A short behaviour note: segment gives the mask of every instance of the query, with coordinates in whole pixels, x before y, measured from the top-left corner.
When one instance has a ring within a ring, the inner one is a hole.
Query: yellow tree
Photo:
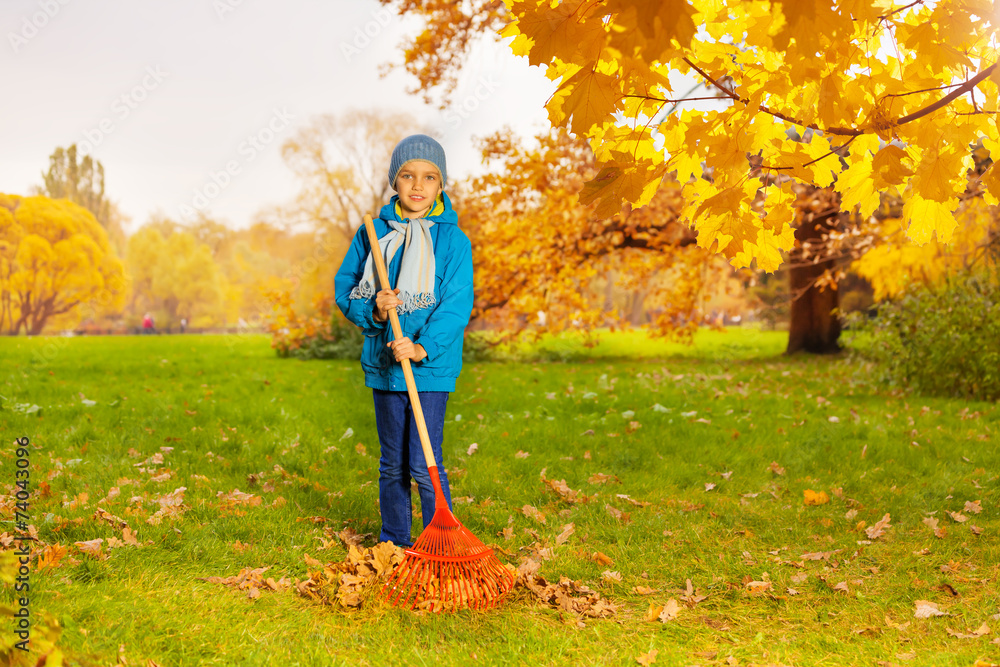
[[[225,281],[207,245],[198,242],[190,232],[179,229],[165,237],[156,226],[144,226],[128,239],[127,261],[132,284],[132,315],[137,318],[143,311],[153,311],[165,319],[168,326],[176,326],[181,318],[187,319],[189,326],[209,326],[223,324],[225,320],[223,297],[226,287]]]
[[[106,233],[89,211],[65,199],[54,200],[44,196],[24,197],[0,194],[0,330],[16,335],[22,330],[31,335],[38,335],[53,318],[77,315],[85,308],[100,312],[121,307],[124,301],[125,283],[123,266],[111,247]]]

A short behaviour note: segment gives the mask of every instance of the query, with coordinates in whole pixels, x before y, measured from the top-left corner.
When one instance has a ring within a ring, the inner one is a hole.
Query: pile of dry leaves
[[[268,568],[246,568],[237,575],[230,577],[207,577],[204,581],[226,584],[247,592],[250,598],[257,598],[262,590],[280,591],[294,587],[298,594],[325,605],[336,606],[351,610],[360,608],[364,601],[375,594],[403,561],[405,556],[403,549],[385,541],[369,548],[362,546],[355,535],[345,536],[337,533],[349,550],[343,561],[324,563],[306,554],[304,560],[310,569],[308,579],[298,581],[265,579],[263,574]],[[585,618],[609,618],[617,612],[617,606],[580,582],[561,576],[557,582],[550,582],[539,574],[540,563],[532,558],[523,558],[518,568],[506,566],[515,578],[514,590],[526,591],[543,605]]]
[[[297,591],[302,595],[324,604],[337,605],[351,609],[360,607],[366,596],[380,588],[404,559],[404,551],[386,541],[369,548],[350,544],[347,556],[342,562],[324,564],[306,555],[306,564],[320,569],[310,572],[310,578],[296,584]],[[605,618],[616,614],[616,606],[591,589],[566,577],[560,577],[558,583],[552,583],[537,573],[541,563],[526,557],[517,569],[507,566],[515,577],[514,590],[527,590],[544,605],[584,617]]]

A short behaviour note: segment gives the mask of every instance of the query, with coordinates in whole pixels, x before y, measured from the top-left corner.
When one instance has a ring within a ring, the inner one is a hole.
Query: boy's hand
[[[373,319],[378,322],[384,322],[388,319],[390,310],[395,308],[403,303],[396,295],[399,293],[399,287],[393,290],[383,289],[376,294],[376,307],[373,315]]]
[[[409,338],[404,337],[387,343],[387,347],[390,347],[393,351],[394,356],[397,362],[401,362],[405,358],[410,359],[414,362],[419,362],[426,358],[427,354],[425,350],[421,345],[412,343]]]

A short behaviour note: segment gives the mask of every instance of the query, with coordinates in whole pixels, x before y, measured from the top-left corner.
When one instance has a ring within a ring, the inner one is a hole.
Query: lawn
[[[638,658],[655,665],[987,665],[1000,662],[1000,412],[997,405],[901,395],[871,385],[871,372],[844,357],[784,357],[782,333],[734,331],[701,334],[694,349],[610,334],[598,348],[586,349],[570,339],[547,344],[563,362],[468,363],[449,403],[444,452],[458,518],[505,561],[554,583],[564,576],[615,606],[610,618],[593,618],[550,607],[522,585],[499,610],[438,615],[387,608],[366,591],[360,610],[324,605],[295,591],[321,564],[345,561],[342,529],[378,536],[378,451],[371,397],[356,362],[278,360],[264,336],[179,336],[5,339],[0,345],[3,543],[7,559],[14,550],[15,437],[30,437],[30,523],[38,533],[30,570],[33,653],[11,663],[34,665],[46,626],[68,665],[636,665]],[[249,589],[216,581],[263,567],[281,590]],[[942,615],[917,619],[918,600],[933,603]],[[5,583],[1,603],[12,607],[19,596]],[[3,627],[4,642],[11,642],[12,622]]]

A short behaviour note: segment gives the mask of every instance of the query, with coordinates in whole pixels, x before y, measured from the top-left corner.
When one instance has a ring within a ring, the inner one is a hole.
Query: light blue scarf
[[[401,315],[418,309],[433,307],[436,302],[434,294],[435,268],[435,257],[430,228],[436,223],[428,216],[439,215],[446,208],[440,194],[431,210],[423,218],[399,220],[402,216],[397,197],[392,211],[396,214],[394,219],[382,213],[383,220],[391,227],[391,231],[379,240],[379,249],[388,268],[401,245],[403,252],[397,286],[400,290],[398,297],[404,303],[396,309]],[[373,257],[369,252],[360,282],[350,293],[350,299],[367,299],[374,296],[376,279]]]

